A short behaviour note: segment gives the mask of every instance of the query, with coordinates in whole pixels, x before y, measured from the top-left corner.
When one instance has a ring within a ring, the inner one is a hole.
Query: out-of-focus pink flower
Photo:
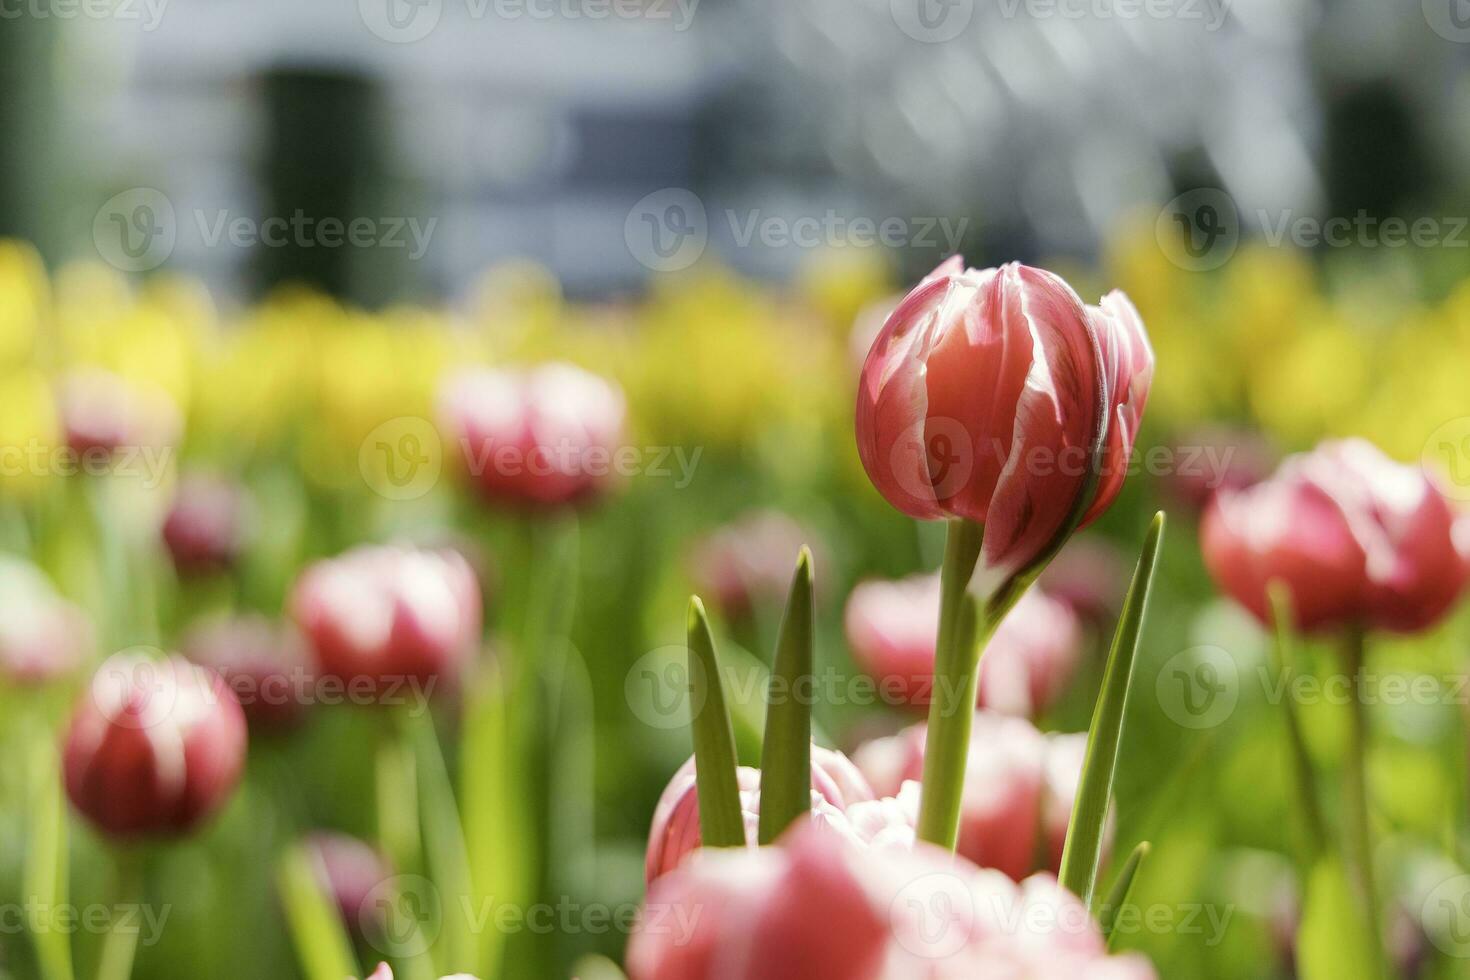
[[[1217,426],[1205,426],[1184,434],[1176,441],[1167,471],[1161,475],[1168,492],[1193,512],[1203,511],[1217,491],[1239,491],[1255,485],[1268,477],[1278,459],[1269,442],[1259,434],[1245,429]]]
[[[692,756],[675,774],[657,802],[651,827],[645,865],[646,881],[651,882],[679,865],[701,845],[700,817],[694,760]],[[812,769],[812,811],[815,821],[837,822],[851,804],[873,800],[873,792],[856,766],[842,753],[813,745],[811,749]],[[736,768],[747,846],[756,846],[760,797],[760,770],[743,766]]]
[[[932,698],[940,583],[937,575],[919,575],[896,581],[873,580],[856,586],[848,600],[845,616],[846,636],[857,664],[875,679],[882,697],[918,707],[926,706]],[[980,667],[979,705],[1030,718],[1044,712],[1061,694],[1075,672],[1081,653],[1081,629],[1071,608],[1034,589],[1026,591],[986,644]]]
[[[131,382],[108,371],[92,368],[73,371],[60,380],[58,388],[58,409],[68,445],[78,455],[110,455],[122,449],[167,446],[177,441],[182,425],[178,409],[171,399],[160,390]]]
[[[381,884],[390,877],[391,871],[383,857],[365,841],[347,834],[329,831],[317,831],[307,836],[305,843],[321,885],[337,906],[343,921],[354,934],[361,936],[369,932],[369,926],[380,926],[383,918],[382,910],[370,905],[370,899]]]
[[[365,980],[394,980],[394,975],[390,965],[382,961],[370,976]],[[470,974],[458,973],[439,978],[439,980],[478,980]]]
[[[73,672],[92,653],[94,634],[90,621],[80,608],[58,595],[43,574],[33,566],[18,559],[0,556],[0,671],[12,682],[23,685],[41,684]]]
[[[690,555],[691,570],[699,594],[710,599],[726,619],[744,618],[760,603],[779,603],[786,596],[800,548],[811,543],[811,536],[789,516],[776,511],[755,511],[742,516],[730,524],[717,529],[696,544]]]
[[[177,570],[182,574],[199,574],[218,570],[232,566],[242,549],[247,519],[247,501],[242,487],[235,482],[204,474],[192,474],[180,480],[172,505],[162,525],[162,537]]]
[[[482,598],[474,574],[461,554],[451,550],[424,550],[395,546],[363,546],[309,567],[297,582],[291,600],[291,613],[314,650],[318,672],[354,684],[371,686],[375,695],[429,694],[437,683],[454,685],[479,646]]]
[[[630,980],[958,980],[979,977],[1054,980],[1077,977],[1147,980],[1155,975],[1145,960],[1137,957],[1107,958],[1102,935],[1080,901],[1060,888],[1053,877],[1037,876],[1019,885],[921,842],[910,849],[868,849],[810,823],[792,828],[774,847],[737,851],[707,851],[653,884],[627,954]]]
[[[1080,618],[1088,623],[1109,625],[1122,606],[1133,569],[1128,559],[1110,542],[1089,532],[1072,538],[1041,575],[1037,584],[1045,594],[1069,605]]]
[[[893,506],[917,519],[963,518],[986,525],[981,563],[1002,578],[1040,560],[1079,511],[1084,525],[1104,511],[1121,488],[1152,378],[1153,357],[1138,313],[1120,292],[1108,293],[1097,307],[1086,307],[1066,282],[1048,272],[1014,263],[995,269],[966,269],[957,255],[944,263],[905,297],[880,331],[864,365],[857,402],[856,434],[860,456],[870,479]],[[1099,476],[1090,500],[1083,498],[1095,470]]]
[[[484,369],[465,372],[447,382],[441,397],[441,411],[459,443],[467,473],[485,495],[495,500],[533,506],[555,506],[583,502],[610,488],[618,473],[616,455],[622,447],[626,410],[623,394],[612,382],[566,363],[549,363],[524,372]]]
[[[962,799],[958,852],[982,867],[994,868],[1018,881],[1039,870],[1058,871],[1086,743],[1086,735],[1043,735],[1027,721],[983,711],[975,716]],[[889,737],[874,740],[857,749],[854,760],[878,796],[892,796],[922,777],[926,727],[922,722]]]
[[[180,640],[180,651],[190,660],[215,670],[232,689],[243,709],[253,732],[280,732],[299,722],[310,699],[311,676],[308,651],[296,629],[258,614],[244,614],[239,616],[210,618],[192,626]]]
[[[178,656],[155,661],[136,654],[118,653],[104,663],[75,707],[62,753],[66,789],[74,806],[102,832],[118,838],[179,835],[192,829],[221,806],[236,786],[246,754],[245,716],[231,691],[217,675]]]
[[[1271,621],[1267,591],[1272,581],[1281,580],[1291,595],[1296,625],[1305,630],[1329,629],[1352,624],[1403,632],[1418,631],[1438,621],[1461,595],[1470,572],[1460,518],[1419,468],[1393,462],[1365,440],[1326,442],[1312,452],[1288,458],[1271,479],[1241,492],[1218,494],[1205,515],[1200,534],[1206,564],[1218,585],[1266,624]]]

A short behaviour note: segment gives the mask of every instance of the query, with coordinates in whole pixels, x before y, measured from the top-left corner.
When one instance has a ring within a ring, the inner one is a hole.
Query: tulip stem
[[[114,903],[98,966],[97,980],[127,980],[131,977],[139,933],[135,917],[129,913],[136,910],[143,897],[143,855],[135,849],[123,847],[114,852]]]
[[[1284,698],[1283,713],[1291,755],[1295,791],[1302,814],[1304,867],[1310,868],[1315,864],[1319,849],[1327,838],[1327,824],[1320,807],[1316,778],[1295,704],[1291,698]],[[1293,615],[1290,593],[1284,583],[1278,580],[1270,583],[1268,589],[1275,643],[1276,667],[1283,683],[1290,683],[1296,673]]]
[[[969,595],[968,586],[980,554],[984,526],[964,520],[951,520],[948,526],[945,554],[941,571],[941,598],[917,837],[954,851],[957,843],[961,800],[976,698],[981,645],[995,626],[989,616],[982,626],[978,601]]]
[[[1371,835],[1367,778],[1368,726],[1366,706],[1362,698],[1366,652],[1365,633],[1361,628],[1351,627],[1347,632],[1344,645],[1345,664],[1353,685],[1352,696],[1349,700],[1349,722],[1348,743],[1343,776],[1345,842],[1356,871],[1357,888],[1364,915],[1376,976],[1387,976],[1380,911],[1374,871],[1374,853]]]

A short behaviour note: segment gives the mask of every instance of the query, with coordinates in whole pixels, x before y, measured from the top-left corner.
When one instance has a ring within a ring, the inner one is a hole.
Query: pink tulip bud
[[[302,637],[292,628],[253,613],[234,617],[216,617],[192,626],[180,641],[181,652],[192,661],[214,670],[231,688],[244,711],[252,732],[281,732],[299,722],[311,697],[309,659]]]
[[[246,751],[245,718],[233,694],[218,676],[177,656],[154,661],[137,654],[120,653],[105,662],[76,706],[66,738],[63,759],[66,790],[74,806],[102,832],[118,838],[179,835],[194,828],[223,804],[238,782]]]
[[[1251,431],[1210,425],[1187,433],[1175,442],[1171,467],[1163,474],[1165,486],[1173,497],[1195,513],[1202,511],[1217,492],[1243,490],[1264,480],[1275,464],[1276,456],[1269,442],[1260,435]]]
[[[320,831],[309,835],[305,841],[321,886],[335,903],[346,926],[355,935],[361,937],[380,927],[384,918],[383,911],[372,904],[381,884],[391,876],[391,870],[382,856],[371,846],[358,838],[343,833]]]
[[[394,975],[392,969],[386,962],[382,962],[366,980],[394,980]],[[458,973],[438,978],[441,980],[478,980],[470,974]]]
[[[367,685],[378,698],[430,695],[437,684],[454,684],[479,646],[482,598],[474,575],[464,557],[452,550],[429,551],[397,546],[364,546],[308,567],[296,584],[291,601],[292,614],[314,650],[319,674],[345,680],[349,692],[357,685]]]
[[[182,425],[178,409],[170,398],[161,391],[133,383],[107,371],[95,369],[73,371],[60,381],[58,392],[59,414],[69,447],[78,454],[110,455],[122,449],[167,446],[177,441]]]
[[[960,980],[974,977],[1043,978],[1086,977],[1146,980],[1155,974],[1140,957],[1108,958],[1100,931],[1080,900],[1062,890],[1051,876],[1038,876],[1018,885],[921,842],[911,848],[868,849],[810,823],[794,827],[771,848],[704,852],[653,884],[627,951],[630,980],[890,980]]]
[[[611,382],[569,364],[551,363],[520,373],[486,369],[465,372],[445,385],[440,406],[450,429],[459,440],[468,475],[488,498],[535,507],[573,504],[592,499],[611,486],[620,471],[616,456],[622,445],[626,408],[622,392]]]
[[[715,531],[699,542],[692,551],[690,562],[698,593],[712,601],[726,619],[734,620],[749,616],[755,607],[764,603],[777,604],[783,600],[789,587],[798,551],[811,542],[811,536],[789,516],[775,511],[758,511],[743,516],[734,522]]]
[[[1151,381],[1153,358],[1139,315],[1121,292],[1110,293],[1098,307],[1086,307],[1066,283],[1048,272],[1013,263],[994,270],[965,269],[955,256],[918,285],[888,318],[864,364],[857,404],[857,440],[861,459],[873,484],[896,508],[917,519],[963,518],[987,525],[981,562],[1000,576],[1009,576],[1041,559],[1077,516],[1085,525],[1107,508],[1121,488]],[[1098,477],[1090,498],[1085,499],[1093,473]]]
[[[680,865],[690,854],[701,846],[700,816],[695,771],[695,760],[691,757],[675,774],[659,799],[653,818],[645,864],[646,881],[651,882]],[[824,823],[839,820],[843,811],[852,804],[874,799],[866,779],[843,753],[813,745],[811,750],[813,818]],[[760,770],[742,765],[737,770],[747,845],[756,846],[759,809]]]
[[[876,682],[881,696],[919,707],[927,706],[932,696],[940,584],[937,575],[920,575],[897,581],[868,581],[856,587],[848,600],[845,617],[846,635],[855,660]],[[1081,629],[1072,609],[1032,588],[1023,594],[987,643],[980,667],[979,705],[1028,718],[1039,715],[1052,705],[1074,675],[1081,653]]]
[[[173,503],[162,526],[163,539],[179,574],[199,574],[219,570],[233,565],[242,547],[246,520],[246,502],[242,488],[233,482],[201,474],[193,474],[180,480]]]
[[[51,584],[37,568],[19,559],[0,557],[0,670],[10,681],[22,685],[39,685],[72,673],[92,651],[94,634],[90,621],[79,607],[57,595]]]
[[[1289,458],[1271,479],[1244,491],[1218,494],[1202,520],[1201,539],[1206,564],[1219,587],[1249,609],[1263,624],[1271,621],[1267,590],[1273,580],[1282,582],[1290,594],[1296,626],[1311,631],[1356,624],[1401,632],[1415,632],[1437,622],[1459,598],[1469,574],[1463,530],[1449,504],[1419,468],[1393,462],[1363,440],[1323,443],[1313,452]]]
[[[1038,585],[1046,595],[1065,603],[1084,621],[1096,626],[1105,624],[1110,632],[1114,618],[1122,606],[1133,568],[1121,551],[1107,540],[1088,533],[1072,538],[1038,579]]]

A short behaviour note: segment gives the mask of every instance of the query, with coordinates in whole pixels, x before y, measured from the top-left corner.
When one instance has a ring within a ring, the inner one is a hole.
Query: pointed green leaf
[[[472,886],[468,853],[449,775],[431,716],[426,713],[414,719],[412,727],[416,752],[419,790],[422,797],[423,849],[428,875],[440,892],[442,921],[436,951],[440,953],[437,964],[440,972],[451,973],[475,969],[477,957]]]
[[[62,801],[62,782],[58,775],[57,754],[49,727],[39,726],[41,732],[32,751],[30,777],[31,812],[24,870],[25,894],[37,902],[40,915],[31,932],[43,980],[71,980],[73,973],[69,931],[53,919],[53,910],[64,908],[67,902],[68,857],[66,809]]]
[[[348,938],[335,905],[324,893],[309,854],[302,846],[295,846],[285,854],[277,870],[277,882],[287,922],[304,976],[309,980],[337,980],[361,976]]]
[[[732,722],[726,703],[713,639],[701,600],[691,596],[688,614],[688,663],[691,728],[694,750],[702,842],[707,846],[728,847],[744,846],[745,840],[736,769],[737,764]]]
[[[1111,944],[1114,924],[1119,911],[1128,901],[1136,875],[1143,861],[1149,854],[1151,847],[1150,842],[1142,841],[1134,848],[1118,875],[1109,893],[1106,901],[1098,910],[1099,923],[1105,939]]]
[[[1294,784],[1302,817],[1302,852],[1306,865],[1310,867],[1317,860],[1323,842],[1328,839],[1327,826],[1320,807],[1315,775],[1307,748],[1295,700],[1290,696],[1281,699],[1292,760]],[[1273,581],[1268,588],[1274,630],[1276,665],[1283,683],[1290,683],[1295,669],[1294,622],[1289,591],[1281,581]]]
[[[802,547],[781,625],[769,688],[765,736],[762,749],[761,798],[758,841],[762,844],[772,843],[791,823],[810,810],[810,788],[811,694],[814,653],[813,576],[811,551]]]
[[[1091,907],[1125,715],[1135,659],[1165,521],[1164,513],[1158,512],[1149,529],[1112,643],[1102,687],[1091,723],[1081,776],[1065,843],[1059,877],[1061,884]]]

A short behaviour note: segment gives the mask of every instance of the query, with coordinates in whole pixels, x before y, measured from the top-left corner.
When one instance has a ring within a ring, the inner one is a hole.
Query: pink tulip
[[[961,805],[959,853],[982,867],[998,869],[1017,882],[1036,871],[1058,871],[1085,748],[1086,735],[1042,735],[1027,721],[983,711],[975,716]],[[922,778],[926,727],[922,722],[889,737],[877,739],[860,747],[853,758],[877,795],[902,797],[902,788]]]
[[[927,706],[932,696],[940,582],[936,575],[920,575],[897,581],[868,581],[857,586],[849,598],[845,617],[846,633],[855,661],[876,680],[881,696],[918,707]],[[1028,718],[1042,713],[1056,701],[1075,672],[1081,653],[1081,629],[1072,609],[1032,588],[1016,603],[986,645],[980,666],[979,705]]]
[[[650,883],[678,866],[701,845],[700,818],[694,760],[692,756],[675,774],[657,802],[650,832],[645,865],[646,881]],[[813,815],[816,821],[836,822],[848,806],[875,798],[866,780],[849,759],[841,753],[814,745],[811,750],[812,762]],[[756,846],[759,811],[760,770],[742,765],[737,770],[747,845]]]
[[[612,382],[568,364],[550,363],[520,373],[487,369],[465,372],[445,385],[440,407],[460,445],[469,476],[488,498],[536,507],[567,505],[592,499],[610,487],[618,470],[616,456],[622,445],[626,408],[623,394]]]
[[[320,885],[334,901],[345,924],[356,936],[366,934],[368,925],[378,926],[383,916],[380,909],[372,908],[369,904],[381,884],[391,876],[391,871],[382,856],[370,845],[358,838],[343,833],[319,831],[309,835],[305,843],[313,861]]]
[[[72,673],[91,654],[94,636],[90,621],[79,607],[59,596],[42,573],[33,566],[18,559],[0,557],[0,671],[8,680],[23,686],[39,685]]]
[[[108,371],[88,368],[74,371],[59,381],[58,398],[60,419],[70,448],[81,455],[111,455],[120,449],[169,446],[177,440],[182,424],[178,409],[169,397],[161,391],[136,384]]]
[[[1069,605],[1081,620],[1093,625],[1106,625],[1110,632],[1113,620],[1123,604],[1126,587],[1133,570],[1129,561],[1116,546],[1104,539],[1089,533],[1072,538],[1041,575],[1037,584],[1045,594]]]
[[[690,562],[698,593],[712,601],[726,619],[747,618],[760,603],[778,604],[784,599],[790,584],[797,555],[802,546],[810,543],[811,536],[789,516],[775,511],[757,511],[745,515],[705,537],[692,550]]]
[[[162,527],[162,537],[176,568],[182,574],[199,574],[226,568],[234,564],[242,547],[246,520],[246,502],[242,488],[236,483],[212,476],[193,474],[180,480],[173,503]]]
[[[404,697],[416,693],[429,694],[437,683],[454,684],[479,647],[482,601],[475,575],[459,552],[448,550],[429,551],[397,546],[364,546],[308,567],[296,584],[291,601],[292,614],[314,650],[319,674],[344,680],[350,692],[357,685],[367,685],[375,695]]]
[[[1169,469],[1163,475],[1165,486],[1171,494],[1193,512],[1201,512],[1218,491],[1239,491],[1259,483],[1269,475],[1276,461],[1276,456],[1267,440],[1252,431],[1218,426],[1208,426],[1193,430],[1177,440]]]
[[[891,504],[916,519],[963,518],[986,525],[981,562],[1006,577],[1042,558],[1077,515],[1085,525],[1106,509],[1121,488],[1152,378],[1153,358],[1140,318],[1125,296],[1113,291],[1096,307],[1086,307],[1067,284],[1049,272],[1013,263],[997,269],[967,270],[957,255],[943,264],[906,296],[884,325],[864,364],[857,404],[856,432],[860,456],[870,479]],[[1091,499],[1083,499],[1093,472],[1099,476]]]
[[[1422,630],[1440,619],[1461,595],[1470,570],[1462,521],[1419,468],[1395,463],[1362,439],[1325,443],[1310,453],[1289,458],[1271,479],[1244,491],[1218,494],[1202,521],[1201,538],[1206,564],[1218,585],[1266,624],[1271,621],[1267,592],[1271,581],[1281,581],[1290,594],[1296,625],[1307,631],[1330,629],[1353,624],[1403,632]]]
[[[105,662],[76,706],[66,738],[62,760],[66,790],[74,806],[102,832],[118,838],[179,835],[193,829],[226,801],[239,779],[246,752],[245,718],[232,692],[216,674],[175,656],[157,662],[135,654],[120,653]]]
[[[1146,980],[1155,974],[1140,957],[1108,958],[1100,932],[1082,904],[1046,875],[1016,885],[997,872],[981,870],[924,843],[901,849],[868,850],[810,823],[792,828],[773,848],[704,852],[652,885],[640,921],[629,943],[627,963],[631,980],[910,980],[958,980],[975,977],[1057,980],[1079,977]]]
[[[386,962],[382,962],[366,980],[394,980],[394,975],[392,969]],[[438,978],[441,980],[478,980],[470,974],[458,973]]]
[[[243,709],[253,732],[279,732],[291,728],[300,720],[311,697],[308,654],[301,636],[292,628],[254,613],[237,616],[212,618],[191,626],[180,641],[181,652],[190,660],[214,670],[231,687]]]

